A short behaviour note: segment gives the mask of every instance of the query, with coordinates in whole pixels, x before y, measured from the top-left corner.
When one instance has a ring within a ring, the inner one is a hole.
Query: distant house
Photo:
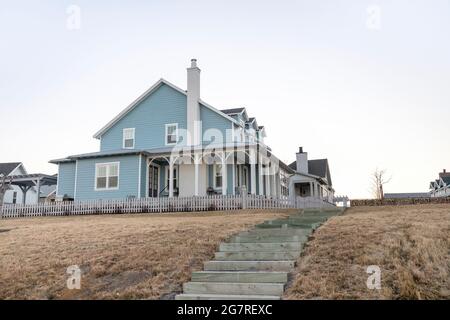
[[[291,170],[275,156],[264,142],[266,134],[265,128],[257,123],[256,119],[249,117],[245,108],[236,108],[219,110],[200,99],[200,70],[195,59],[191,59],[191,65],[187,70],[187,90],[182,89],[162,78],[94,135],[100,142],[100,150],[96,152],[67,156],[50,162],[58,165],[58,176],[57,199],[82,200],[203,196],[210,194],[233,195],[239,194],[244,190],[250,194],[277,197],[288,194],[287,179],[281,178],[287,176]]]
[[[0,175],[10,176],[26,175],[27,172],[22,162],[12,162],[10,163],[0,163]],[[4,204],[18,204],[23,203],[24,197],[23,193],[20,187],[16,185],[11,185],[10,190],[6,191],[3,201]],[[30,188],[27,193],[25,199],[25,204],[33,204],[37,203],[37,192],[35,188]]]
[[[332,203],[334,199],[334,193],[328,160],[324,159],[308,160],[308,156],[307,152],[304,152],[302,147],[300,147],[299,151],[296,155],[296,161],[295,161],[289,165],[290,169],[294,171],[293,175],[289,179],[289,194],[292,196],[308,197],[319,198]]]
[[[439,178],[435,180],[430,182],[429,186],[430,192],[430,196],[433,197],[450,197],[450,172],[447,172],[444,168],[443,172],[439,173]]]

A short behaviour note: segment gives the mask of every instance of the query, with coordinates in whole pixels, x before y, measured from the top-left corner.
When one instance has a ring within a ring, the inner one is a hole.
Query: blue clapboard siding
[[[78,160],[76,193],[76,200],[107,199],[123,199],[131,196],[138,197],[139,173],[139,155],[128,155],[126,156],[120,156]],[[97,191],[95,189],[95,171],[96,163],[107,163],[110,162],[120,162],[119,175],[119,190]]]
[[[147,185],[147,159],[146,157],[141,155],[141,189],[140,196],[142,197],[146,197],[147,193],[147,189],[146,191]]]
[[[216,138],[216,143],[222,143],[227,141],[231,141],[231,136],[232,132],[231,128],[232,124],[231,120],[227,119],[221,115],[217,113],[202,105],[200,105],[200,115],[202,122],[202,126],[203,144],[205,145],[212,144],[209,137],[212,135]],[[211,139],[215,142],[214,138]]]
[[[59,163],[58,169],[57,196],[67,196],[71,198],[74,198],[75,175],[76,167],[76,162],[70,162],[68,163]]]
[[[165,147],[165,125],[171,123],[178,123],[178,129],[186,129],[186,102],[187,100],[185,95],[162,83],[161,86],[106,132],[101,136],[101,151],[108,151],[122,149],[123,145],[123,128],[135,128],[135,149],[148,149]]]

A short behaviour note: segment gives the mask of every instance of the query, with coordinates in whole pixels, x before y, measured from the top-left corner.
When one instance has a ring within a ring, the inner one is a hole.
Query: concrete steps
[[[259,271],[202,271],[198,272],[193,272],[191,280],[193,282],[221,282],[244,283],[286,283],[288,279],[288,272]]]
[[[219,252],[230,252],[253,251],[257,252],[264,251],[299,251],[302,247],[302,243],[299,241],[294,241],[290,242],[251,242],[241,243],[243,242],[235,243],[222,243],[219,248]]]
[[[207,271],[291,271],[295,266],[295,260],[281,261],[217,261],[213,260],[204,263],[204,270]]]
[[[188,282],[183,285],[183,289],[184,293],[189,294],[204,294],[247,295],[281,296],[283,293],[285,284],[275,283],[240,283],[226,282],[222,283],[218,282]]]
[[[276,251],[260,252],[254,251],[232,252],[215,252],[215,260],[230,261],[266,261],[268,260],[273,261],[296,260],[300,255],[300,250],[296,251]]]
[[[176,296],[176,300],[277,300],[281,298],[288,280],[288,275],[293,269],[310,234],[329,218],[342,212],[337,210],[329,211],[310,209],[305,209],[298,214],[294,214],[284,219],[278,219],[258,224],[255,228],[238,234],[230,238],[229,242],[221,243],[218,250],[215,254],[215,260],[204,262],[204,271],[192,272],[191,281],[183,284],[183,293]]]

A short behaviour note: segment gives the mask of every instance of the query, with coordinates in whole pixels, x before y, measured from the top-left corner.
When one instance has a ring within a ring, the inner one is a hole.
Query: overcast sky
[[[218,108],[245,107],[267,130],[267,142],[282,161],[292,162],[299,146],[303,146],[311,158],[328,158],[336,192],[358,198],[370,196],[370,174],[376,167],[388,170],[393,179],[385,188],[386,192],[427,192],[428,183],[444,168],[450,169],[450,0],[326,1],[148,1],[1,1],[0,7],[0,162],[22,161],[30,172],[55,173],[57,169],[49,160],[73,154],[97,151],[100,143],[91,136],[161,77],[186,89],[186,69],[191,58],[196,57],[201,70],[201,95],[203,100]],[[80,25],[75,18],[77,7],[81,10]]]

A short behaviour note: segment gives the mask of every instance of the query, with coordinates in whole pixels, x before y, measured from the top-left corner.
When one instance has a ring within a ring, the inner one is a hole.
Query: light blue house
[[[264,143],[265,131],[264,127],[258,125],[255,118],[249,118],[245,108],[218,110],[200,99],[200,71],[194,58],[187,70],[187,90],[182,90],[162,78],[93,136],[100,141],[100,148],[98,152],[75,155],[50,161],[58,166],[57,198],[80,200],[186,196],[200,196],[210,194],[232,195],[244,191],[249,193],[275,197],[287,194],[288,186],[287,177],[294,171],[276,158]]]

